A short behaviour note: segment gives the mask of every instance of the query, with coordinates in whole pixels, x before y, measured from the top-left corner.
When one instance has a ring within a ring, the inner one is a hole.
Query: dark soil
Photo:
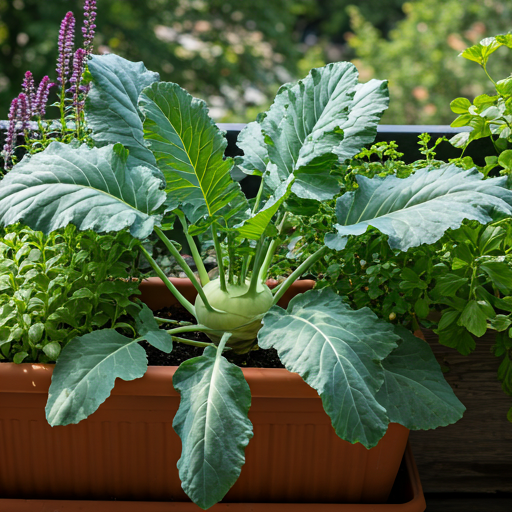
[[[145,342],[141,343],[148,355],[148,364],[155,366],[178,366],[185,360],[202,355],[204,348],[191,346],[180,342],[173,342],[173,351],[168,355]],[[229,351],[224,352],[224,357],[233,363],[240,367],[279,368],[285,368],[279,359],[276,349],[257,349],[244,354],[234,354]],[[195,320],[182,306],[178,305],[155,312],[156,317],[190,322],[195,323]],[[205,333],[192,333],[180,333],[180,337],[198,341],[212,343]],[[164,328],[173,328],[173,324],[164,324]]]

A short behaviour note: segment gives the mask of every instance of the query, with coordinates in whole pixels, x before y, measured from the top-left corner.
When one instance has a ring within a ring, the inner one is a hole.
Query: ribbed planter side
[[[182,444],[172,428],[172,421],[179,404],[179,396],[172,386],[172,376],[177,367],[150,367],[143,378],[128,382],[118,380],[112,394],[96,413],[77,425],[51,428],[46,422],[43,411],[54,365],[0,363],[0,498],[108,499],[149,501],[188,501],[180,486],[176,465]],[[367,451],[361,444],[351,445],[336,436],[316,392],[297,375],[282,369],[249,369],[243,370],[253,396],[250,414],[254,427],[254,436],[246,450],[246,461],[239,479],[225,498],[224,502],[381,503],[385,502],[395,479],[407,442],[408,430],[393,423],[377,447]]]

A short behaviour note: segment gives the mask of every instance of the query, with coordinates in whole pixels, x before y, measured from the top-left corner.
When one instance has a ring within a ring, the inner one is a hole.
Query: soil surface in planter
[[[172,353],[167,354],[154,347],[147,342],[143,342],[142,345],[145,349],[148,357],[148,364],[152,366],[178,366],[183,362],[191,358],[199,356],[203,354],[204,348],[187,345],[180,342],[174,341]],[[262,349],[258,348],[245,354],[235,354],[230,351],[223,352],[224,357],[237,366],[244,368],[252,367],[269,368],[284,368],[275,349]],[[180,305],[175,305],[155,312],[155,317],[183,321],[195,323],[195,318]],[[211,341],[205,333],[197,332],[190,333],[180,333],[180,337],[197,341],[211,343]],[[171,329],[177,326],[171,324],[164,324],[163,328]]]

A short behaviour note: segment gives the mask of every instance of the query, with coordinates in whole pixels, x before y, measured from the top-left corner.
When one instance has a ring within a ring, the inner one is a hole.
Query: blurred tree
[[[236,0],[115,0],[99,0],[98,5],[96,53],[114,52],[133,61],[143,60],[148,68],[159,72],[162,79],[179,83],[193,94],[207,100],[215,117],[220,120],[230,114],[231,120],[244,120],[252,104],[258,112],[265,107],[279,85],[295,76],[300,55],[295,28],[298,19],[307,11],[310,0],[253,0],[247,3]],[[68,10],[74,11],[77,20],[77,44],[81,41],[80,31],[82,0],[53,0],[47,3],[36,0],[0,0],[0,119],[5,119],[11,99],[18,94],[24,72],[29,68],[38,80],[47,73],[55,79],[55,62],[60,21]]]
[[[353,34],[348,37],[349,45],[356,51],[356,57],[353,61],[358,67],[365,79],[372,77],[389,80],[391,102],[389,109],[384,115],[381,122],[391,124],[450,124],[456,116],[451,111],[448,104],[458,96],[473,97],[492,90],[492,86],[483,72],[478,70],[478,65],[457,56],[467,47],[477,43],[483,38],[509,31],[512,25],[512,11],[508,2],[504,0],[463,1],[459,0],[419,0],[403,4],[406,18],[398,23],[385,39],[376,27],[361,12],[358,7],[350,7],[348,11],[351,17]],[[509,77],[512,63],[507,49],[500,49],[501,59],[497,57],[489,64],[490,71],[496,80]]]

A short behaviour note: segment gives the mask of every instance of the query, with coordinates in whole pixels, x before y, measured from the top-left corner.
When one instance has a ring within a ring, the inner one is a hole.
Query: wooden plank
[[[506,418],[507,412],[512,405],[512,399],[503,392],[497,378],[497,371],[500,361],[491,352],[495,337],[487,335],[477,340],[477,348],[470,356],[462,356],[453,349],[440,345],[435,334],[430,331],[425,331],[425,336],[433,350],[439,363],[449,370],[445,376],[459,398],[467,409],[462,420],[456,424],[430,431],[411,432],[410,438],[415,459],[417,463],[423,487],[425,492],[512,492],[512,424]]]
[[[426,498],[427,507],[426,512],[510,512],[512,509],[512,498],[510,495],[498,496],[493,495],[485,496],[480,495],[474,496],[445,496],[427,495]]]

